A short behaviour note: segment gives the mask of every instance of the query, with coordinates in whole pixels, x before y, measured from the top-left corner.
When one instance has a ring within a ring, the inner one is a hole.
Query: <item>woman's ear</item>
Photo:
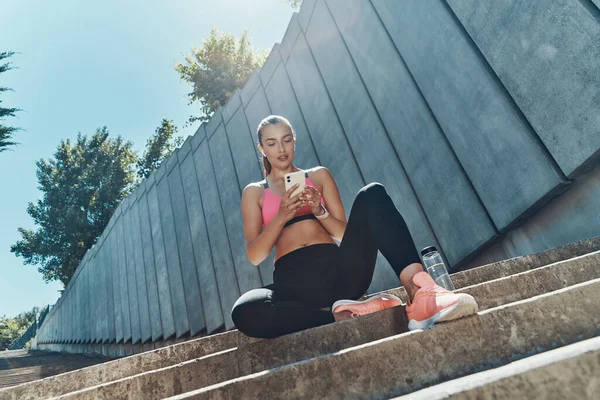
[[[260,153],[265,157],[267,156],[264,153],[262,146],[259,144],[257,144],[257,147]]]

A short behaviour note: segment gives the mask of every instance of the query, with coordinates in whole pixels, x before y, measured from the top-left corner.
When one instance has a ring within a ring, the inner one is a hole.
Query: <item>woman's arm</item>
[[[330,216],[320,221],[322,225],[333,238],[340,243],[344,235],[347,223],[343,204],[340,197],[338,188],[335,181],[330,172],[326,167],[323,167],[314,172],[314,177],[322,186],[322,195],[326,201],[326,207],[330,214]],[[326,212],[322,209],[314,215],[321,215]]]
[[[249,185],[243,190],[241,205],[245,239],[246,239],[246,249],[248,258],[253,265],[257,266],[268,257],[278,238],[283,228],[285,222],[276,216],[263,231],[262,228],[262,216],[260,207],[258,201],[261,191],[260,187],[253,185]]]

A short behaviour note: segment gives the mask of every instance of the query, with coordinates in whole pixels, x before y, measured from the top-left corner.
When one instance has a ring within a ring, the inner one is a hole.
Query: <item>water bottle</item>
[[[452,291],[456,290],[450,277],[440,254],[434,246],[430,246],[423,249],[421,253],[423,264],[430,275],[436,284],[448,290]]]

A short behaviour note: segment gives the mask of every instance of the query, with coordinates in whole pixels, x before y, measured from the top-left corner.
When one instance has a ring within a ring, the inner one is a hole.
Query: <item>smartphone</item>
[[[304,170],[290,173],[284,175],[285,188],[286,192],[295,184],[299,184],[296,190],[293,191],[290,197],[294,197],[296,195],[300,193],[304,190],[306,183]]]

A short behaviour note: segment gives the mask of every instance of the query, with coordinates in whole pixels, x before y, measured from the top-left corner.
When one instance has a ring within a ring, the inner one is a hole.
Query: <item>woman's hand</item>
[[[300,199],[305,201],[309,208],[311,212],[316,215],[321,215],[325,212],[321,206],[321,194],[313,187],[307,185],[301,194]]]
[[[302,192],[297,195],[293,197],[290,197],[292,192],[298,187],[298,184],[295,184],[284,194],[281,200],[277,216],[285,223],[292,219],[294,217],[298,210],[306,206],[306,201],[302,200],[301,197],[303,193]]]

